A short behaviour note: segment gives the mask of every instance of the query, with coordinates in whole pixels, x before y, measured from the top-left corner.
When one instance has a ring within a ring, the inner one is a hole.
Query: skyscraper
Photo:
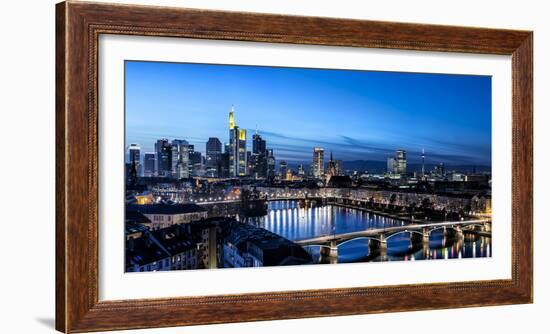
[[[445,176],[445,169],[444,164],[442,161],[440,164],[434,167],[434,171],[435,175],[441,177]]]
[[[313,150],[312,172],[312,173],[315,178],[322,178],[324,174],[324,149],[320,147],[315,147]]]
[[[172,166],[172,154],[171,145],[168,141],[168,139],[159,139],[155,144],[155,149],[157,158],[156,161],[157,167],[156,165],[157,176],[166,177],[171,176]]]
[[[280,161],[279,164],[279,178],[282,180],[286,179],[287,173],[287,165],[286,161]]]
[[[204,172],[203,165],[202,156],[201,152],[192,151],[194,152],[189,152],[189,163],[192,167],[192,170],[191,175],[194,176],[203,176]]]
[[[273,179],[275,176],[275,166],[276,162],[274,154],[272,149],[268,149],[266,150],[267,156],[267,178]]]
[[[136,144],[130,144],[129,148],[128,146],[128,150],[129,160],[130,164],[135,164],[135,171],[137,176],[141,175],[140,151],[140,147]]]
[[[144,155],[144,176],[147,177],[151,177],[155,176],[155,165],[156,161],[155,154],[154,152],[146,152]]]
[[[406,151],[401,149],[396,151],[395,160],[395,164],[394,168],[395,170],[395,174],[400,174],[402,175],[407,173],[407,168]]]
[[[230,174],[232,177],[245,176],[247,172],[246,138],[247,136],[245,129],[240,129],[236,124],[234,120],[234,108],[232,105],[232,109],[229,115],[229,132],[230,162]]]
[[[387,172],[390,173],[394,173],[395,169],[396,161],[395,162],[395,157],[388,157],[387,160]]]
[[[171,165],[171,169],[172,177],[179,179],[182,178],[189,178],[190,174],[189,154],[192,150],[193,145],[191,145],[185,140],[178,139],[174,139],[171,144],[172,148]]]
[[[252,152],[248,151],[246,153],[247,168],[246,166],[246,175],[253,175],[254,171],[254,164],[256,163],[255,160],[256,160],[255,157],[256,157],[254,154],[254,160],[252,157]]]
[[[230,177],[229,170],[229,152],[225,152],[221,154],[218,172],[218,177],[225,178],[226,178]]]
[[[266,141],[262,139],[262,137],[257,133],[256,132],[253,136],[253,148],[252,153],[257,154],[265,154],[266,148]]]
[[[266,146],[266,142],[257,132],[253,136],[253,148],[249,163],[250,169],[250,174],[256,178],[266,178],[268,175],[268,154]]]
[[[211,177],[218,177],[219,175],[220,162],[222,151],[222,145],[220,140],[214,137],[210,137],[206,144],[206,176]]]

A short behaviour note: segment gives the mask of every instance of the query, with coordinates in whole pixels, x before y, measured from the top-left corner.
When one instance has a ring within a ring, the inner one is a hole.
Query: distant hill
[[[355,161],[344,161],[343,164],[345,170],[352,171],[358,171],[362,172],[367,171],[371,173],[382,173],[386,172],[388,162],[381,161],[353,160]],[[466,172],[470,173],[474,171],[479,172],[491,172],[491,166],[479,165],[445,165],[445,171],[456,171],[464,173]],[[421,171],[422,164],[417,163],[408,164],[407,168],[408,172]],[[436,164],[426,163],[425,168],[426,172],[434,170]],[[288,164],[290,169],[297,170],[298,164]],[[304,168],[309,169],[309,165],[304,165]]]
[[[386,172],[387,167],[387,163],[383,161],[373,161],[358,160],[354,161],[343,161],[344,169],[348,170],[367,171],[374,173],[381,173]],[[445,165],[445,170],[448,171],[468,172],[470,173],[474,171],[479,172],[491,172],[491,166],[479,165]],[[407,172],[421,171],[422,165],[418,163],[407,164]],[[425,170],[426,172],[434,170],[436,164],[426,163],[425,166]]]

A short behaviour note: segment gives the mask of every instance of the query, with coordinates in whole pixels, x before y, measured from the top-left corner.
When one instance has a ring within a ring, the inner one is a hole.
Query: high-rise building
[[[247,174],[253,176],[254,178],[258,178],[257,175],[257,171],[259,160],[259,155],[253,153],[249,151],[247,153]]]
[[[401,150],[396,150],[395,156],[391,157],[388,157],[387,162],[387,172],[392,174],[399,175],[403,175],[407,173],[407,167],[406,152],[407,151],[399,149]]]
[[[441,177],[445,176],[445,168],[443,163],[441,162],[440,164],[434,167],[434,171],[435,175]]]
[[[155,153],[153,152],[146,152],[144,155],[144,176],[147,177],[151,177],[155,176],[155,166],[156,162]]]
[[[218,138],[214,137],[210,137],[207,142],[206,145],[206,154],[209,156],[214,156],[218,155],[222,153],[222,144],[220,140]]]
[[[394,173],[396,161],[395,163],[395,157],[388,157],[387,160],[387,172],[390,173]]]
[[[253,148],[252,153],[257,154],[265,154],[266,148],[266,141],[262,139],[262,137],[257,133],[256,132],[253,136]]]
[[[275,168],[276,160],[273,151],[273,149],[268,149],[266,150],[267,158],[267,178],[272,179],[275,177]]]
[[[230,175],[233,177],[246,176],[247,172],[247,167],[246,138],[247,136],[246,129],[240,129],[236,124],[234,120],[234,108],[233,106],[229,116],[229,127],[230,169]]]
[[[250,176],[253,176],[255,179],[259,179],[258,172],[262,172],[258,170],[258,166],[260,162],[260,156],[256,154],[254,154],[250,151],[247,151],[247,170],[246,174]]]
[[[400,174],[402,175],[407,173],[407,168],[406,151],[401,149],[396,151],[394,168],[395,174]]]
[[[322,178],[324,174],[324,149],[320,147],[315,147],[313,150],[312,172],[312,173],[315,178]]]
[[[178,139],[174,139],[171,144],[172,148],[171,169],[172,177],[179,179],[182,178],[188,178],[190,175],[190,170],[189,153],[193,151],[193,145],[191,145],[185,140]]]
[[[221,154],[220,159],[218,170],[218,177],[223,178],[228,178],[230,177],[229,168],[229,152],[225,152]]]
[[[192,151],[194,152],[189,152],[189,163],[192,167],[192,170],[191,175],[194,176],[204,176],[203,161],[201,152]]]
[[[287,169],[288,169],[286,161],[280,161],[279,164],[279,178],[282,180],[286,179],[287,173]]]
[[[266,146],[266,142],[257,132],[253,136],[253,149],[251,154],[249,157],[249,174],[253,176],[257,179],[262,178],[266,178],[268,175],[268,154]]]
[[[138,144],[130,144],[128,148],[129,163],[131,164],[135,164],[135,172],[137,176],[141,175],[140,151],[140,148]]]
[[[206,176],[211,177],[218,177],[219,175],[220,162],[222,151],[222,145],[219,139],[214,137],[210,137],[206,144],[206,158],[205,156],[206,161],[205,166],[206,164]]]
[[[157,176],[166,177],[171,176],[172,170],[172,147],[168,140],[169,139],[159,139],[155,144],[155,150],[157,159],[156,160],[156,166]]]

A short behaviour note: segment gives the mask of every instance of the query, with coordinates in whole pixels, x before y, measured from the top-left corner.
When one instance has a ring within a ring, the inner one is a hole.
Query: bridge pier
[[[430,233],[430,229],[426,227],[425,226],[422,230],[422,240],[423,244],[429,244]]]
[[[458,225],[454,227],[455,232],[455,236],[458,238],[463,238],[464,236],[462,228],[460,225]]]
[[[384,261],[387,259],[387,243],[386,245],[385,241],[379,249],[379,255],[381,260]]]
[[[337,246],[336,241],[331,241],[330,245],[330,249],[329,256],[332,258],[337,258],[338,256],[338,250]]]
[[[423,238],[422,251],[423,255],[425,259],[427,259],[429,258],[430,250],[429,241],[429,237],[427,241],[426,240],[425,242]]]
[[[337,258],[338,256],[338,250],[337,246],[336,241],[331,241],[329,245],[326,246],[328,247],[321,247],[320,252],[321,256],[333,258]]]
[[[368,242],[369,252],[374,253],[379,252],[381,255],[382,253],[386,254],[387,250],[387,244],[386,239],[384,234],[380,234],[379,239],[376,239],[370,238]]]

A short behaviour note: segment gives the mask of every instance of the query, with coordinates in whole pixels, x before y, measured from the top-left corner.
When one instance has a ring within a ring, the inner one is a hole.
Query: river
[[[267,215],[256,220],[257,225],[293,241],[332,234],[362,231],[370,229],[406,225],[405,221],[386,217],[365,211],[330,205],[305,208],[300,208],[297,201],[269,201]],[[428,248],[421,245],[410,248],[408,235],[404,233],[388,239],[387,244],[387,253],[382,255],[369,253],[368,240],[362,239],[349,242],[338,247],[338,258],[331,261],[341,263],[358,262],[436,259],[491,257],[491,238],[466,233],[463,238],[450,238],[445,236],[442,230],[436,230],[431,233]],[[314,246],[305,248],[313,257],[316,262],[321,263],[330,262],[327,258],[320,256],[319,247]]]

